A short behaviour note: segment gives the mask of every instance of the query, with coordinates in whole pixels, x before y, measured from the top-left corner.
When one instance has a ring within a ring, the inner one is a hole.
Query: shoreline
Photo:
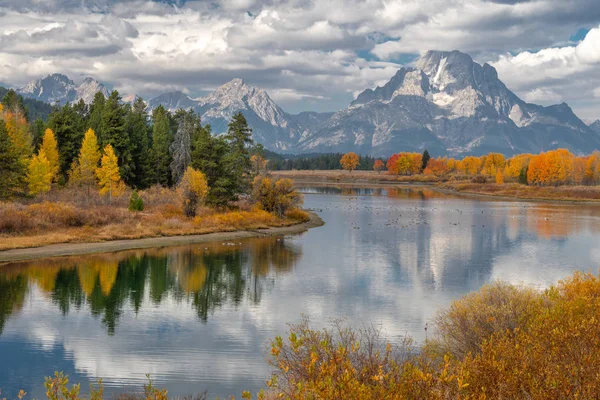
[[[323,226],[324,222],[315,212],[307,211],[310,217],[309,221],[287,226],[251,230],[227,231],[202,234],[153,237],[136,239],[114,240],[102,242],[72,243],[64,243],[35,247],[15,249],[0,251],[0,268],[3,263],[26,261],[37,259],[104,253],[108,253],[131,250],[154,248],[160,248],[217,241],[294,234],[302,233],[312,228]]]
[[[323,179],[307,179],[297,175],[287,174],[278,175],[276,172],[272,175],[283,177],[289,177],[293,179],[295,183],[295,187],[309,186],[322,187],[343,187],[366,188],[379,188],[418,187],[430,189],[443,193],[468,198],[476,198],[494,200],[511,201],[532,202],[558,204],[587,205],[596,205],[600,206],[600,199],[556,199],[540,197],[524,197],[504,195],[498,195],[486,193],[480,193],[472,191],[460,191],[454,188],[442,186],[444,182],[394,181],[374,180],[370,182],[364,178],[359,180],[345,179],[335,180],[326,175],[322,176]]]

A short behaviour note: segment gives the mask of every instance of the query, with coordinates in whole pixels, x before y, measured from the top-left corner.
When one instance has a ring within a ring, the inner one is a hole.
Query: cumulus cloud
[[[567,82],[580,78],[600,61],[599,29],[593,29],[600,18],[600,7],[595,6],[596,0],[577,0],[567,3],[557,0],[520,1],[516,0],[433,0],[427,3],[417,0],[213,0],[183,1],[107,0],[0,0],[0,81],[17,86],[49,73],[62,72],[76,80],[90,75],[122,91],[133,91],[145,97],[176,89],[195,94],[203,93],[235,77],[241,77],[251,84],[262,86],[288,106],[290,111],[298,111],[307,107],[319,111],[343,108],[355,93],[383,83],[394,75],[400,64],[429,49],[468,51],[479,62],[493,62],[510,88],[530,99],[552,92],[548,99],[560,98],[569,102],[594,98],[591,88],[600,86],[598,73],[589,73],[587,87],[583,92],[569,93]],[[568,42],[569,37],[581,28],[592,29],[580,44]]]

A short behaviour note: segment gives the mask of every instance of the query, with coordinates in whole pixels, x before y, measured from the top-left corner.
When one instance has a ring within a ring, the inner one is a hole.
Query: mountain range
[[[194,99],[181,92],[166,93],[151,99],[147,103],[149,110],[161,105],[172,111],[179,108],[192,109],[200,113],[204,123],[210,123],[215,134],[227,131],[227,123],[235,112],[242,111],[253,129],[254,139],[270,150],[287,153],[342,152],[350,151],[377,156],[386,156],[399,151],[422,151],[427,148],[432,154],[459,156],[470,154],[479,155],[494,151],[509,155],[519,153],[535,153],[557,148],[567,148],[576,153],[589,153],[600,148],[600,120],[588,125],[578,118],[566,103],[546,107],[525,102],[507,88],[491,65],[475,63],[468,54],[460,52],[427,51],[416,63],[414,67],[402,67],[384,86],[365,90],[346,108],[334,113],[305,112],[298,114],[285,113],[269,96],[266,91],[249,85],[237,78],[218,88],[208,96]],[[22,96],[53,103],[64,104],[82,99],[89,104],[98,90],[108,95],[105,86],[89,77],[78,87],[64,75],[56,74],[31,82],[18,91]]]

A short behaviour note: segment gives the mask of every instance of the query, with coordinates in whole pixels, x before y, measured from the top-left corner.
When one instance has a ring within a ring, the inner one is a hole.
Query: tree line
[[[489,179],[493,179],[500,184],[506,181],[518,182],[522,184],[545,186],[572,185],[595,185],[600,184],[600,152],[596,151],[592,155],[576,156],[566,149],[558,149],[536,154],[519,154],[509,158],[499,153],[491,153],[481,156],[467,156],[460,160],[446,157],[431,158],[426,149],[423,154],[417,153],[403,152],[394,154],[386,160],[376,159],[372,164],[372,169],[378,172],[386,170],[390,175],[431,175],[439,177],[460,176],[484,183]],[[339,158],[338,166],[349,171],[360,169],[360,156],[350,151]]]
[[[299,156],[281,156],[274,153],[267,153],[265,157],[269,160],[268,167],[271,171],[286,170],[332,170],[340,168],[340,160],[344,153],[323,153],[307,154]],[[359,155],[359,161],[358,166],[354,169],[363,170],[372,170],[375,161],[374,157],[367,155]]]
[[[102,93],[97,93],[90,105],[80,102],[53,108],[46,121],[31,123],[23,99],[11,90],[3,97],[0,110],[0,168],[3,178],[0,183],[0,199],[45,193],[54,185],[78,184],[88,189],[98,186],[101,193],[112,195],[121,191],[126,186],[142,189],[155,185],[174,187],[179,185],[189,168],[201,172],[207,187],[204,200],[210,205],[223,206],[237,199],[241,194],[250,192],[252,166],[251,155],[262,156],[262,146],[253,144],[251,129],[242,113],[233,115],[226,135],[213,135],[209,124],[201,124],[200,116],[193,111],[179,110],[172,114],[161,105],[148,114],[145,103],[139,97],[133,104],[123,103],[118,92],[114,90],[107,99]]]

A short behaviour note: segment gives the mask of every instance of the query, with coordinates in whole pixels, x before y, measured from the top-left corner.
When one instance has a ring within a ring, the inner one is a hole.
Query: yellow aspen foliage
[[[496,176],[498,169],[504,169],[505,165],[505,158],[503,154],[497,153],[489,153],[485,158],[485,160],[483,164],[483,168],[481,172],[483,175],[490,176]]]
[[[250,157],[250,162],[251,160],[252,167],[254,174],[258,175],[262,173],[266,168],[267,162],[262,156],[255,154]]]
[[[28,124],[24,115],[20,112],[4,112],[2,118],[4,119],[8,133],[10,138],[15,152],[18,156],[23,166],[27,166],[33,152],[32,140]]]
[[[121,179],[119,169],[118,161],[113,148],[110,144],[104,147],[104,154],[101,160],[101,166],[96,169],[96,175],[99,181],[100,191],[102,195],[108,194],[110,199],[114,196],[118,197],[124,192],[125,186]]]
[[[517,179],[521,173],[522,170],[528,166],[532,154],[519,154],[507,160],[506,165],[504,172],[505,177],[512,179]]]
[[[53,175],[53,182],[57,181],[59,172],[59,155],[57,141],[53,132],[51,129],[46,129],[42,140],[41,149],[44,151],[50,165],[50,169]]]
[[[504,175],[501,169],[498,169],[496,176],[496,184],[500,185],[504,184]]]
[[[340,160],[340,164],[342,168],[351,172],[356,169],[359,165],[360,161],[358,155],[353,152],[349,152],[349,153],[344,154]]]
[[[89,188],[95,185],[97,177],[96,172],[101,156],[99,149],[97,138],[93,130],[89,129],[84,136],[77,161],[72,164],[70,175],[70,180],[74,183],[80,184]]]
[[[195,216],[197,207],[203,202],[207,195],[209,190],[208,182],[205,175],[200,171],[188,166],[182,178],[178,189],[182,203],[183,210],[186,216],[193,217]]]
[[[31,195],[36,195],[48,192],[51,188],[53,174],[50,163],[47,158],[43,149],[40,149],[39,153],[32,158],[28,166],[27,177],[28,188]]]
[[[457,169],[465,174],[465,175],[470,176],[478,174],[480,170],[482,165],[482,161],[479,157],[469,156],[459,162]]]

